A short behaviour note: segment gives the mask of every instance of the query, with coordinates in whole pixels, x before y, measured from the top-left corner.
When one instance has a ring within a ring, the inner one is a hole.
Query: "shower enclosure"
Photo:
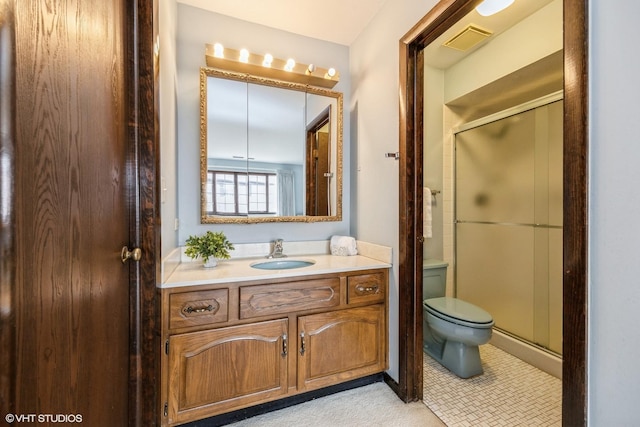
[[[562,179],[562,130],[563,108],[560,100],[457,132],[455,140],[455,288],[458,297],[483,308],[492,314],[497,328],[513,336],[558,354],[562,352],[562,210],[563,202]]]

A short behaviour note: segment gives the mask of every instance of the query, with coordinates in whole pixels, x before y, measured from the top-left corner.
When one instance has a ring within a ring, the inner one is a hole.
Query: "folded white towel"
[[[348,236],[340,236],[336,235],[331,237],[330,244],[330,250],[332,255],[347,256],[353,255],[357,255],[357,251],[356,242],[355,238]]]
[[[423,190],[423,236],[426,238],[432,238],[433,235],[432,230],[432,195],[431,191],[428,187],[424,187]]]

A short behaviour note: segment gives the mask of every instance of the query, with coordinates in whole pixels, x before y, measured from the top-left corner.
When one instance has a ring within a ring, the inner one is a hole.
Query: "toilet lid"
[[[446,317],[466,323],[470,323],[482,327],[487,327],[493,324],[492,316],[484,310],[474,305],[459,299],[447,297],[440,297],[436,298],[431,298],[424,301],[425,308],[434,314]]]

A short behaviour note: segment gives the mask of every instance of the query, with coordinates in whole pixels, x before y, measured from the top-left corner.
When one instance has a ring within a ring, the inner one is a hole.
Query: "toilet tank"
[[[448,263],[444,261],[435,259],[427,259],[423,261],[423,300],[431,298],[446,296],[446,274]]]

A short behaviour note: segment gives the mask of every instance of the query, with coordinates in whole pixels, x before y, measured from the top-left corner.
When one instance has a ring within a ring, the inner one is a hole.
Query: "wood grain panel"
[[[348,277],[348,287],[347,296],[349,304],[383,302],[386,298],[386,281],[385,274],[381,272],[378,273],[366,274]]]
[[[81,414],[84,422],[91,425],[127,425],[128,339],[129,268],[119,261],[119,250],[128,240],[128,210],[126,200],[126,176],[125,89],[124,2],[107,2],[100,0],[21,0],[16,3],[16,111],[17,163],[16,168],[17,212],[16,339],[17,352],[15,413]]]
[[[387,368],[387,354],[385,308],[383,304],[316,314],[298,318],[298,391],[310,390],[382,371]]]
[[[203,291],[195,291],[171,294],[169,298],[169,328],[174,329],[184,327],[213,324],[227,321],[229,312],[229,288]]]
[[[170,340],[169,365],[169,377],[168,424],[182,422],[216,414],[283,395],[287,393],[287,354],[283,354],[283,337],[287,335],[288,325],[287,320],[275,320],[255,324],[230,327],[172,336]]]
[[[240,287],[240,318],[244,319],[253,317],[289,313],[296,311],[318,308],[334,307],[340,304],[340,278],[331,278],[275,284]]]

